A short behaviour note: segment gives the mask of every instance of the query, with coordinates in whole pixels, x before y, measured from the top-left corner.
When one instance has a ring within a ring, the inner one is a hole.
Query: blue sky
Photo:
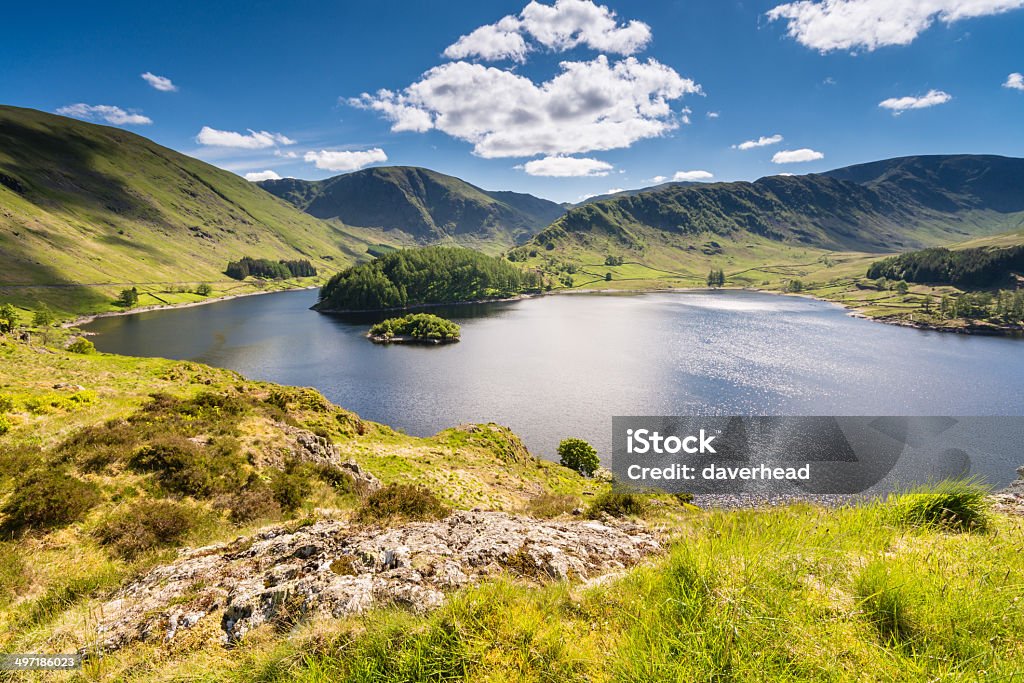
[[[25,3],[5,14],[0,43],[0,102],[113,123],[240,174],[269,171],[283,177],[322,178],[369,164],[420,165],[455,175],[488,189],[512,189],[566,202],[615,189],[648,186],[663,178],[747,180],[776,173],[805,173],[910,153],[987,153],[1024,156],[1024,71],[1024,0],[808,0],[789,2],[545,0],[541,2],[274,2],[260,1],[209,3]],[[739,149],[741,143],[760,140],[766,144]]]

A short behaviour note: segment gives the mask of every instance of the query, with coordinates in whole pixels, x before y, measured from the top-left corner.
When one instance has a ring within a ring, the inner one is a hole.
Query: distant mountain
[[[1012,158],[992,155],[926,155],[897,158],[841,168],[822,174],[836,179],[854,182],[870,188],[893,191],[930,210],[946,213],[980,210],[1009,214],[1024,211],[1024,159]]]
[[[291,179],[271,180],[258,183],[262,188],[320,219],[333,219],[349,226],[399,233],[388,236],[410,243],[425,244],[455,242],[491,251],[499,251],[527,240],[565,212],[564,206],[526,194],[487,191],[452,176],[417,167],[375,167],[318,181]]]
[[[0,287],[13,284],[56,285],[69,283],[148,282],[188,282],[225,279],[223,272],[229,260],[247,256],[275,259],[307,259],[322,270],[337,270],[366,254],[366,244],[338,225],[327,224],[270,195],[240,177],[164,147],[133,133],[28,109],[0,106]]]
[[[755,181],[664,187],[575,207],[535,237],[531,244],[548,251],[560,249],[607,250],[612,247],[640,252],[652,244],[682,244],[686,236],[707,240],[709,236],[735,241],[753,238],[817,249],[884,253],[950,243],[1016,229],[1024,223],[1024,160],[992,156],[919,156],[888,160],[804,176],[770,176]]]
[[[612,199],[635,196],[639,194],[666,189],[672,187],[685,187],[703,184],[702,183],[690,181],[671,181],[657,185],[641,188],[620,190],[618,191],[589,197],[573,205],[570,205],[571,208],[582,206]]]

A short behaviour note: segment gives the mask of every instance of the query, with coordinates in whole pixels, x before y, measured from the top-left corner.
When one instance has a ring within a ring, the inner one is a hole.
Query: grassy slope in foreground
[[[327,224],[274,197],[236,175],[161,146],[132,133],[31,110],[0,106],[0,281],[0,298],[29,306],[40,300],[64,314],[105,311],[119,290],[134,283],[157,297],[142,296],[140,305],[193,300],[174,291],[176,284],[214,283],[215,294],[253,290],[252,284],[241,286],[222,274],[228,262],[246,256],[274,259],[308,259],[322,271],[331,271],[355,261],[366,250],[364,243],[339,226]]]
[[[165,645],[161,638],[131,646],[89,664],[84,676],[91,680],[164,680],[203,670],[204,680],[345,681],[439,681],[554,680],[562,681],[765,680],[1011,680],[1024,656],[1024,614],[1019,597],[1024,578],[1022,518],[990,512],[984,527],[966,531],[907,523],[910,500],[833,510],[803,504],[756,511],[695,511],[672,505],[649,506],[647,522],[662,530],[670,551],[643,566],[590,586],[516,574],[457,593],[435,613],[417,616],[397,607],[351,617],[261,626],[229,649],[200,628]],[[100,355],[75,356],[0,340],[0,392],[11,399],[4,410],[14,428],[0,439],[0,492],[5,502],[32,473],[55,467],[97,488],[98,498],[80,521],[4,542],[0,548],[0,646],[6,651],[71,651],[93,640],[97,609],[122,583],[174,557],[173,543],[126,557],[96,534],[144,501],[162,501],[195,522],[175,543],[195,545],[247,535],[274,519],[259,517],[232,525],[216,498],[167,495],[166,481],[123,465],[150,428],[132,416],[160,417],[163,433],[191,426],[203,430],[206,449],[241,447],[253,454],[248,465],[273,481],[279,476],[272,455],[287,447],[291,425],[327,435],[343,453],[386,481],[427,484],[451,506],[517,510],[546,490],[577,500],[602,486],[522,453],[508,433],[491,427],[450,430],[429,439],[408,438],[330,405],[316,392],[247,381],[231,372],[188,363]],[[321,514],[346,518],[359,503],[355,495],[312,477],[291,524],[300,525]],[[242,411],[194,412],[205,394],[243,407]],[[156,411],[146,408],[152,390],[167,393]],[[184,407],[194,419],[182,422],[174,414]],[[65,681],[73,675],[47,674]]]

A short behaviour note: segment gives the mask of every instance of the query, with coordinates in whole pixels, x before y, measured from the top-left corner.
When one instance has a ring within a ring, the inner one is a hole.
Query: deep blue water
[[[462,343],[440,347],[378,346],[363,338],[374,317],[336,317],[310,312],[316,292],[299,291],[244,298],[197,307],[101,319],[87,326],[100,350],[122,354],[187,359],[233,369],[249,377],[293,385],[315,386],[333,401],[366,417],[417,435],[427,435],[460,423],[494,421],[511,426],[536,454],[551,458],[558,441],[569,435],[590,439],[605,456],[610,445],[612,415],[1024,415],[1024,340],[920,331],[851,318],[840,307],[808,299],[735,291],[606,295],[559,295],[508,303],[456,306],[433,310],[462,324]],[[1010,480],[1016,461],[990,464],[994,480]]]

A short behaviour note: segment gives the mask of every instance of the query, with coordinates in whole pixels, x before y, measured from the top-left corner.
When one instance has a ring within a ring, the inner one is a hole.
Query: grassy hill
[[[555,276],[564,286],[622,288],[701,285],[710,269],[723,268],[731,286],[778,287],[793,279],[806,278],[821,282],[863,277],[869,263],[879,256],[923,247],[973,241],[1005,243],[1024,223],[1024,160],[1001,157],[963,156],[908,157],[805,176],[773,176],[750,182],[658,186],[647,191],[627,193],[573,208],[525,245],[509,252],[512,259]]]
[[[455,243],[493,253],[524,242],[565,212],[561,205],[526,194],[510,192],[489,192],[457,178],[426,169],[414,167],[378,167],[346,174],[320,181],[289,179],[263,181],[259,184],[268,191],[288,201],[317,218],[338,220],[346,225],[364,228],[405,244]]]
[[[193,626],[164,624],[121,649],[96,656],[98,629],[124,588],[177,560],[178,549],[223,544],[235,558],[299,530],[333,523],[337,536],[395,529],[405,522],[388,517],[340,471],[314,458],[309,444],[327,444],[387,484],[425,486],[447,507],[529,513],[528,524],[571,524],[574,508],[625,515],[602,500],[608,485],[532,457],[513,434],[495,425],[461,426],[426,439],[407,437],[334,406],[315,391],[249,381],[234,373],[192,363],[69,353],[0,338],[0,526],[0,646],[6,652],[94,652],[82,673],[46,675],[47,680],[170,680],[199,671],[205,681],[450,681],[529,680],[586,681],[739,680],[1011,680],[1020,673],[1024,616],[1018,598],[1024,579],[1022,505],[993,510],[977,490],[961,485],[838,510],[801,503],[751,510],[700,510],[664,495],[631,501],[624,527],[655,531],[665,552],[594,581],[551,577],[526,561],[528,551],[508,556],[489,579],[454,592],[431,612],[413,612],[401,603],[338,616],[303,613],[301,595],[280,604],[274,617],[229,646],[221,639],[223,602]],[[209,588],[196,576],[188,590],[168,597],[169,611],[194,602]],[[263,576],[271,598],[275,583],[291,578],[267,572],[234,578],[240,583]]]
[[[272,259],[308,259],[321,270],[330,271],[348,265],[366,253],[366,243],[338,224],[328,224],[298,210],[234,174],[176,152],[130,132],[30,110],[0,106],[0,297],[29,305],[40,300],[65,313],[105,310],[112,295],[125,284],[138,283],[143,292],[181,297],[164,285],[213,281],[218,292],[238,286],[222,274],[228,262],[244,255]],[[159,303],[144,297],[139,303]]]

